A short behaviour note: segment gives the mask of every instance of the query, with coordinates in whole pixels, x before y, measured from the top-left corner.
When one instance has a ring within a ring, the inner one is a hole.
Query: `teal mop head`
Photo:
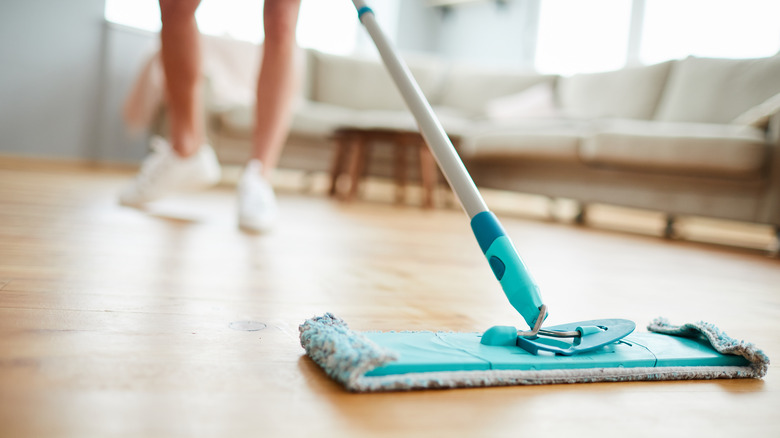
[[[342,320],[329,313],[306,321],[299,327],[301,344],[309,357],[331,377],[350,391],[361,392],[445,388],[604,382],[711,379],[760,378],[766,374],[769,360],[763,352],[751,344],[733,339],[713,325],[704,322],[674,326],[663,319],[657,319],[650,324],[647,333],[634,333],[613,344],[589,352],[572,355],[534,354],[516,346],[483,345],[480,333],[429,332],[355,332]]]

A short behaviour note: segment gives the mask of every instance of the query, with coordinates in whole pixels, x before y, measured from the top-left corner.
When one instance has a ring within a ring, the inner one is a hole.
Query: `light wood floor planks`
[[[297,339],[297,326],[307,318],[330,310],[360,330],[435,330],[480,331],[494,324],[519,324],[471,236],[465,215],[456,210],[426,210],[365,202],[342,204],[320,196],[280,192],[281,221],[271,235],[245,234],[235,227],[233,192],[228,187],[164,202],[145,212],[117,206],[114,194],[132,173],[121,169],[0,157],[0,437],[183,436],[245,437],[490,436],[780,436],[780,370],[774,365],[765,380],[677,382],[498,388],[362,395],[346,394],[305,357]],[[716,323],[734,337],[751,340],[776,360],[780,352],[780,262],[754,251],[697,244],[503,216],[504,224],[540,284],[551,311],[550,323],[606,317],[632,318],[641,328],[654,317],[665,316],[674,322],[705,320]],[[262,330],[244,331],[243,320],[266,325]]]

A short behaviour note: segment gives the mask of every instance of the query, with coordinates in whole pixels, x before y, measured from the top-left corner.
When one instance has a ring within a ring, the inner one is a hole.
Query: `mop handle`
[[[381,56],[410,110],[417,121],[424,140],[429,146],[445,177],[455,193],[464,209],[470,218],[488,209],[469,174],[456,152],[450,140],[406,65],[396,54],[392,46],[378,25],[371,9],[367,7],[364,0],[352,0],[359,12],[359,18],[374,41]]]
[[[496,277],[499,281],[509,301],[532,328],[539,320],[542,303],[538,288],[495,215],[489,211],[482,197],[449,138],[417,83],[405,63],[396,53],[391,44],[379,26],[373,12],[364,0],[353,0],[360,20],[373,40],[384,63],[416,121],[423,137],[430,149],[445,177],[471,220],[472,230]]]

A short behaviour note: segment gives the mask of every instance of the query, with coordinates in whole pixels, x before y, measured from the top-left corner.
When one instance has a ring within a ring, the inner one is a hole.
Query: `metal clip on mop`
[[[515,344],[534,354],[543,351],[566,355],[590,351],[621,339],[633,331],[636,324],[627,320],[610,319],[578,322],[542,329],[542,325],[547,316],[547,308],[542,302],[539,289],[495,215],[490,212],[447,135],[405,63],[399,57],[377,23],[373,12],[363,0],[353,0],[360,20],[372,38],[385,65],[417,122],[422,135],[432,152],[439,166],[470,219],[473,232],[492,270],[509,301],[530,327],[531,331],[519,331],[513,327],[499,326],[489,329],[482,337],[482,344],[495,345]],[[571,342],[561,341],[567,337]]]

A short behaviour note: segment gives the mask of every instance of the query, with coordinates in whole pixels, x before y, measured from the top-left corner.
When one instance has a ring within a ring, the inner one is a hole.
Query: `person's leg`
[[[120,192],[120,203],[131,206],[142,206],[149,202],[180,192],[205,189],[219,182],[221,171],[217,158],[212,148],[206,144],[201,114],[200,65],[200,38],[194,15],[200,0],[160,0],[161,17],[163,24],[161,32],[161,57],[166,81],[166,100],[169,119],[169,141],[157,138],[151,141],[152,152],[146,157],[136,178]]]
[[[268,176],[270,172],[276,165],[288,134],[294,95],[298,81],[298,72],[295,65],[296,38],[295,32],[300,5],[300,0],[266,0],[264,6],[264,26],[265,36],[261,68],[258,79],[256,108],[252,158],[262,161],[264,174]]]
[[[201,59],[199,32],[195,18],[195,12],[201,0],[159,0],[162,21],[161,38],[161,56],[166,83],[167,108],[169,117],[169,138],[172,148],[179,156],[186,157],[196,152],[204,140],[201,118],[201,104],[200,75]]]
[[[252,156],[241,177],[238,187],[239,198],[238,207],[239,226],[254,231],[266,231],[274,224],[277,212],[276,200],[268,179],[278,160],[288,134],[293,101],[298,81],[295,59],[296,44],[295,39],[295,32],[300,4],[300,0],[265,0],[264,9],[264,23],[265,37],[261,69],[258,80]]]

